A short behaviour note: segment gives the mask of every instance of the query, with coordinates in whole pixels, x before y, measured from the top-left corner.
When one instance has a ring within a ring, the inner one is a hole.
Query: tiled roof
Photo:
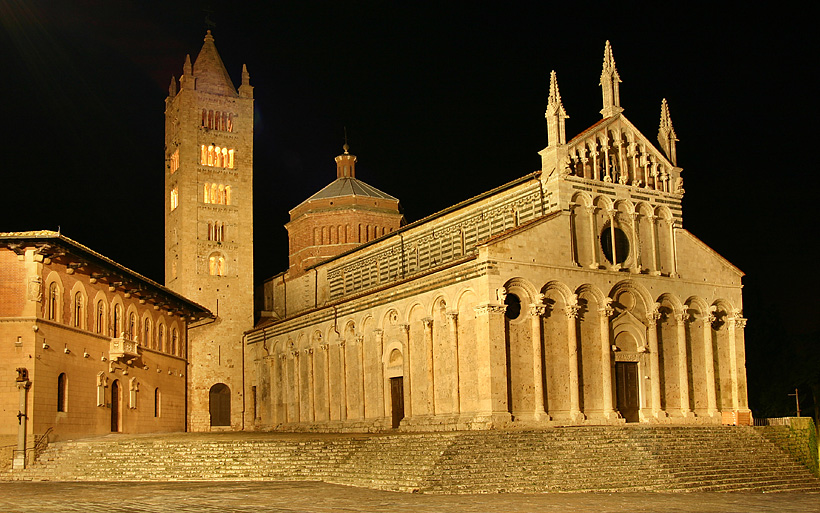
[[[377,189],[355,178],[347,177],[337,178],[337,179],[310,197],[305,201],[348,196],[362,196],[397,201],[398,199]]]

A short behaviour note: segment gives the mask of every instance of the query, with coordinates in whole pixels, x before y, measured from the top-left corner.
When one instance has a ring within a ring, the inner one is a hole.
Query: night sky
[[[268,2],[104,0],[0,0],[0,68],[3,198],[0,231],[61,229],[62,233],[155,280],[163,282],[163,237],[164,103],[171,75],[180,76],[186,52],[196,58],[209,25],[226,67],[238,86],[242,63],[247,64],[255,94],[255,280],[283,271],[287,264],[287,211],[335,178],[334,157],[340,153],[346,127],[352,154],[358,155],[357,177],[400,199],[409,222],[538,169],[538,151],[546,146],[546,111],[549,71],[555,69],[566,111],[568,140],[600,119],[601,93],[598,85],[605,41],[610,39],[620,76],[623,113],[652,141],[656,138],[661,100],[667,98],[678,139],[678,163],[684,170],[684,227],[745,272],[744,304],[751,382],[756,355],[776,353],[783,337],[817,336],[818,290],[814,193],[818,190],[817,137],[810,124],[817,116],[817,39],[807,17],[779,2],[780,13],[738,2],[690,4],[678,10],[628,2],[592,3],[567,2],[564,8],[540,1],[538,8],[471,2]]]

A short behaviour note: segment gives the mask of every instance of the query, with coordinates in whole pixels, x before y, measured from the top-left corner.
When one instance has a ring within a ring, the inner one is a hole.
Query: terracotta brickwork
[[[8,342],[0,348],[0,356],[7,378],[0,383],[0,412],[7,418],[13,418],[19,410],[19,392],[14,379],[16,368],[25,368],[32,383],[28,391],[28,432],[39,435],[49,432],[51,439],[108,433],[113,431],[135,433],[184,430],[186,415],[187,331],[190,319],[206,314],[205,310],[78,244],[53,232],[0,233],[0,288],[3,292],[4,309],[0,314],[0,337]],[[17,433],[17,423],[3,423],[2,434]]]

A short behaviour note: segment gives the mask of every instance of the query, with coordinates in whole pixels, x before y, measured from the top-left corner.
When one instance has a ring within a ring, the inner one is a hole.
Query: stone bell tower
[[[217,317],[211,322],[190,328],[188,339],[188,424],[190,431],[243,428],[243,332],[253,326],[253,205],[252,201],[253,151],[253,92],[246,67],[242,67],[242,82],[237,92],[218,53],[209,29],[201,50],[193,64],[187,55],[179,82],[172,78],[166,103],[165,142],[165,284],[172,290],[210,309]]]

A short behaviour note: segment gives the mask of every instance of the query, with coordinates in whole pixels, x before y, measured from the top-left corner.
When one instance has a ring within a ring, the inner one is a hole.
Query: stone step
[[[820,490],[820,482],[770,441],[749,428],[709,427],[679,428],[584,427],[547,429],[540,431],[460,432],[389,435],[229,434],[181,434],[125,437],[117,436],[60,443],[48,448],[32,468],[0,477],[6,479],[110,481],[201,480],[311,480],[399,491],[423,491],[433,493],[484,493],[504,491],[595,491]]]

